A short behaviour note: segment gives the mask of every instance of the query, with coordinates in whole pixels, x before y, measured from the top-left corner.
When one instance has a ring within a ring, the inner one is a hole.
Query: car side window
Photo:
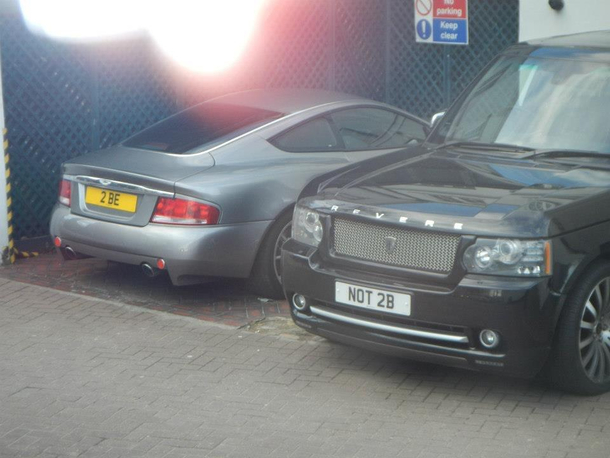
[[[330,151],[343,149],[339,145],[338,141],[328,120],[324,118],[317,118],[293,128],[273,139],[271,143],[278,148],[287,151],[295,152],[318,151]]]
[[[426,131],[422,123],[397,113],[383,109],[362,107],[362,108],[347,109],[332,113],[331,117],[343,142],[348,151],[391,148],[404,146],[414,141],[420,142],[426,139]]]

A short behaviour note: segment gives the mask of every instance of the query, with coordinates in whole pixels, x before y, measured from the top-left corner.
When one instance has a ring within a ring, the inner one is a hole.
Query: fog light
[[[158,259],[156,263],[158,269],[163,270],[164,270],[166,266],[166,262],[162,259]]]
[[[494,349],[499,345],[500,341],[500,335],[496,332],[492,330],[487,329],[480,331],[479,339],[483,347],[490,349]]]
[[[298,294],[294,294],[292,298],[292,303],[295,308],[300,311],[305,311],[308,307],[307,299],[302,295]]]
[[[61,238],[56,236],[54,239],[54,243],[55,247],[61,247],[62,243]]]

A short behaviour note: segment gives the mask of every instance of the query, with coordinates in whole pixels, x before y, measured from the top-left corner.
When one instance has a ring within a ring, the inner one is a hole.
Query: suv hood
[[[346,213],[389,223],[401,223],[408,226],[479,235],[525,237],[550,237],[599,223],[610,219],[610,169],[606,170],[546,160],[542,161],[500,158],[478,154],[461,154],[436,152],[418,156],[360,176],[350,172],[350,183],[338,188],[331,180],[321,194],[311,199],[311,205],[330,208],[332,212]]]
[[[75,175],[82,175],[126,182],[173,193],[175,182],[214,166],[214,158],[209,154],[175,155],[125,147],[126,146],[118,145],[107,149],[84,155],[68,161],[63,166],[64,174]]]

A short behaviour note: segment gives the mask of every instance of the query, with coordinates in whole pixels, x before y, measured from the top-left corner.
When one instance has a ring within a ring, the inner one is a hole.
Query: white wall
[[[549,5],[547,0],[520,0],[520,30],[519,37],[520,41],[544,37],[606,29],[610,29],[610,0],[564,0],[565,7],[560,11],[553,10]]]

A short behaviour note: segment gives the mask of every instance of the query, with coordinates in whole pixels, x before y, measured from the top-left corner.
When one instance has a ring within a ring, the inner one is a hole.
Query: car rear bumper
[[[291,304],[291,313],[296,324],[313,333],[344,343],[403,357],[458,367],[528,377],[534,376],[543,366],[550,351],[557,312],[565,297],[548,290],[548,279],[471,276],[466,275],[458,285],[451,287],[416,284],[401,280],[377,277],[367,273],[344,271],[337,268],[324,268],[311,250],[290,239],[283,248],[283,276],[284,288],[289,301],[293,294],[301,294],[308,299],[309,309],[300,312]],[[411,295],[411,315],[399,316],[380,311],[339,304],[335,300],[335,284],[337,280],[357,285]],[[482,329],[494,330],[501,335],[500,346],[492,350],[485,349],[478,340]]]
[[[174,284],[182,285],[200,282],[202,277],[226,277],[245,278],[249,276],[256,255],[257,249],[271,221],[252,222],[242,224],[193,227],[152,224],[142,227],[113,223],[72,214],[67,207],[56,205],[51,218],[50,232],[53,237],[58,236],[62,239],[62,247],[70,246],[76,252],[91,256],[123,263],[139,265],[143,263],[148,263],[154,266],[160,257],[166,261],[166,268]]]

